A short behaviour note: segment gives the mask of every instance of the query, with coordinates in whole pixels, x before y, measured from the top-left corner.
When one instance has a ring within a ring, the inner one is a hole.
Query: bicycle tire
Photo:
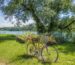
[[[42,49],[41,53],[42,59],[44,62],[56,62],[58,59],[58,55],[59,57],[57,49],[55,47],[49,46],[44,46]]]

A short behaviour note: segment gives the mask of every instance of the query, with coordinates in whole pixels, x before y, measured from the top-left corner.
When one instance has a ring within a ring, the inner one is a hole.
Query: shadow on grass
[[[42,60],[38,62],[42,63],[40,64],[47,65],[51,65],[51,62],[43,62]]]
[[[63,43],[65,44],[61,44],[60,47],[61,48],[58,48],[59,51],[65,53],[65,54],[70,53],[75,53],[75,43]]]
[[[36,57],[31,55],[25,54],[24,55],[20,55],[16,57],[16,58],[9,62],[9,65],[11,63],[18,62],[22,63],[28,60],[32,60],[32,58],[36,58]],[[39,60],[37,59],[39,63],[43,64],[44,65],[51,65],[51,63],[49,62],[44,62],[41,60]],[[34,60],[34,62],[35,62],[35,61]]]
[[[34,58],[34,56],[29,55],[25,54],[24,55],[20,55],[16,57],[16,58],[9,62],[10,63],[16,62],[17,61],[21,61],[22,63],[26,61],[27,60]]]
[[[16,36],[14,35],[4,35],[2,36],[1,34],[0,38],[0,42],[3,42],[9,40],[15,40]]]

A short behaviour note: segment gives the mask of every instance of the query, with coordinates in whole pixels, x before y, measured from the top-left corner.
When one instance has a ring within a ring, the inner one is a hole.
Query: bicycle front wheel
[[[51,46],[47,47],[49,46],[45,46],[44,48],[43,46],[42,53],[42,58],[44,62],[56,62],[58,59],[58,52],[56,48]]]
[[[27,54],[30,55],[34,55],[35,49],[34,45],[33,44],[29,44],[27,47]]]

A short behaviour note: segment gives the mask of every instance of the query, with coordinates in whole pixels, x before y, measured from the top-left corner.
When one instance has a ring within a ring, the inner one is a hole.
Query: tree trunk
[[[43,24],[35,13],[35,12],[32,8],[32,16],[36,23],[37,31],[39,33],[45,33],[46,31],[44,24]]]
[[[45,27],[36,14],[34,8],[32,4],[31,4],[28,6],[24,4],[21,5],[24,7],[24,10],[27,10],[31,12],[32,14],[32,16],[36,23],[37,31],[39,33],[45,33],[46,31]]]
[[[53,21],[54,22],[53,18],[55,17],[51,17],[51,21],[48,26],[48,34],[49,32],[50,34],[53,29],[54,25]]]

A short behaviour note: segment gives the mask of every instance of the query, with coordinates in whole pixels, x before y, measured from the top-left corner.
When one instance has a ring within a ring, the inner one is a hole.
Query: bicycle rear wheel
[[[56,48],[51,46],[45,46],[44,48],[43,46],[42,53],[42,60],[45,62],[56,62],[58,59],[58,52]]]

